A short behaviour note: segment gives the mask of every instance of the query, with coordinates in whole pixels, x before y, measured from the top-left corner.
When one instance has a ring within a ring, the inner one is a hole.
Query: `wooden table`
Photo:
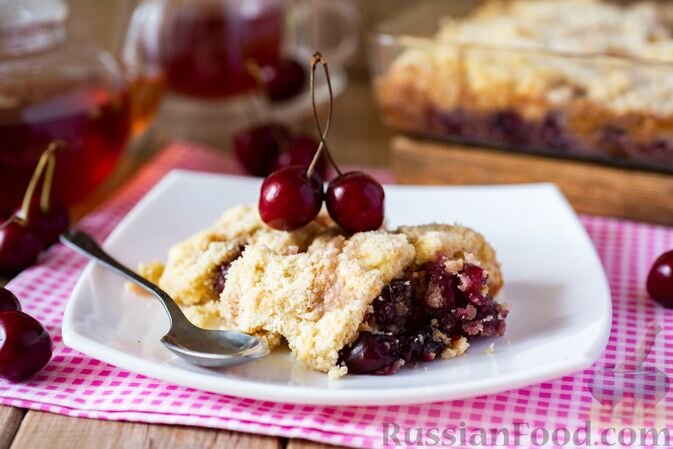
[[[85,449],[101,449],[117,447],[140,448],[202,449],[215,448],[260,449],[321,449],[329,446],[298,440],[293,440],[217,430],[178,426],[154,425],[72,418],[59,415],[0,406],[0,449],[70,449],[74,447]],[[390,133],[381,126],[367,85],[363,82],[355,82],[337,102],[330,143],[336,159],[344,163],[386,166]],[[93,197],[73,211],[74,217],[81,217],[91,210],[130,177],[142,164],[147,156],[133,156],[122,161],[113,176]]]

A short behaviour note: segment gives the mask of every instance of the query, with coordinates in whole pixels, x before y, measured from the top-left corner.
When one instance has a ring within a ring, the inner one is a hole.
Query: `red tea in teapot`
[[[80,88],[26,104],[0,105],[0,200],[0,214],[9,212],[18,205],[40,156],[50,142],[56,139],[64,140],[67,144],[56,152],[57,163],[54,184],[57,193],[66,203],[73,203],[83,198],[105,178],[123,152],[129,134],[130,124],[128,95],[97,88]]]

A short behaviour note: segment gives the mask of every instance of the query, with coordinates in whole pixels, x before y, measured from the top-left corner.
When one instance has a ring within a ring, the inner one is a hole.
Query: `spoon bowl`
[[[223,330],[207,330],[195,327],[189,332],[175,332],[171,331],[161,339],[163,345],[178,356],[195,365],[212,368],[216,368],[236,365],[265,356],[270,352],[264,340],[243,333]]]
[[[200,328],[192,324],[185,316],[180,308],[168,294],[156,285],[136,273],[116,260],[102,249],[90,235],[72,228],[60,236],[60,241],[65,245],[82,254],[131,281],[156,297],[169,315],[170,323],[170,328],[168,332],[161,340],[162,344],[174,354],[192,364],[210,368],[217,368],[236,365],[249,362],[265,356],[269,353],[269,348],[264,340],[248,334],[227,330],[209,330]]]

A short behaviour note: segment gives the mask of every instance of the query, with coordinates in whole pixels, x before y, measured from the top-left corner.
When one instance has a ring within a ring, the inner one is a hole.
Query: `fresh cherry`
[[[277,63],[263,66],[259,69],[262,80],[265,84],[267,94],[270,100],[274,102],[278,102],[292,97],[298,94],[302,89],[306,81],[306,73],[301,64],[295,60],[289,59],[283,59]]]
[[[673,251],[668,251],[657,258],[652,266],[648,275],[646,284],[648,293],[653,300],[668,308],[673,308]]]
[[[48,363],[52,355],[52,342],[48,333],[38,321],[21,311],[6,311],[0,313],[0,377],[16,382],[25,380],[37,373]]]
[[[309,180],[306,167],[298,166],[290,166],[277,171],[267,177],[262,184],[259,202],[259,210],[261,218],[266,224],[275,229],[288,231],[303,227],[314,219],[320,210],[323,202],[323,188],[322,181],[315,173]]]
[[[384,217],[384,191],[382,186],[370,176],[362,172],[355,171],[346,173],[337,177],[329,183],[326,196],[327,208],[334,221],[345,230],[352,233],[376,230],[382,225]]]
[[[289,130],[281,124],[269,123],[240,131],[233,136],[233,144],[235,153],[240,162],[249,174],[256,176],[266,176],[271,173],[277,156],[282,146],[289,138]]]
[[[319,144],[313,138],[305,136],[298,136],[291,139],[288,144],[276,159],[274,166],[274,170],[278,170],[293,165],[300,165],[308,168],[313,159]],[[322,153],[315,166],[315,172],[324,180],[327,176],[327,159]]]
[[[42,210],[39,199],[35,198],[31,203],[28,215],[27,225],[36,235],[40,237],[45,248],[51,245],[57,241],[59,236],[68,229],[70,222],[69,214],[67,209],[63,203],[55,198],[51,198],[49,202],[49,207],[46,212]]]
[[[43,242],[31,229],[15,221],[12,221],[0,229],[0,275],[8,276],[12,276],[31,265],[37,258],[43,247]]]
[[[15,295],[10,291],[0,286],[0,312],[7,311],[16,310],[20,311],[21,307],[20,303]]]

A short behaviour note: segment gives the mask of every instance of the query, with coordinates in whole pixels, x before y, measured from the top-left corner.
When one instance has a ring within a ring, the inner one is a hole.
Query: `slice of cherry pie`
[[[201,327],[234,329],[261,336],[273,347],[285,341],[297,359],[310,368],[338,377],[347,374],[393,374],[405,365],[442,358],[452,358],[465,352],[471,339],[503,335],[508,308],[493,299],[502,286],[501,272],[493,250],[480,234],[465,227],[438,224],[402,227],[394,231],[373,231],[347,236],[323,213],[303,229],[291,232],[273,230],[262,224],[255,206],[241,206],[228,211],[209,229],[198,233],[171,248],[166,266],[156,262],[141,267],[141,273],[158,284],[176,299],[191,320]]]

